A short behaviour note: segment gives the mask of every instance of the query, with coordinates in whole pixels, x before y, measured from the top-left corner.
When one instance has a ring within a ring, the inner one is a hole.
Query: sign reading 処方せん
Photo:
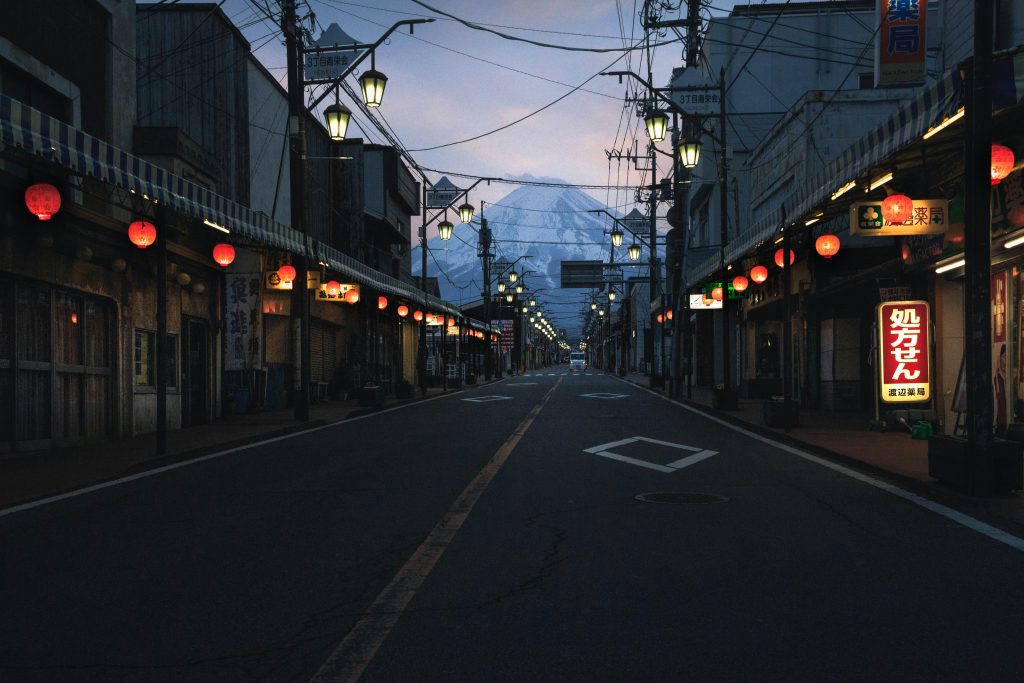
[[[949,220],[949,201],[944,199],[914,199],[911,218],[902,223],[893,223],[886,221],[882,214],[882,201],[856,202],[850,205],[850,231],[852,235],[880,236],[885,237],[907,235],[940,234],[946,231]]]
[[[925,301],[890,301],[878,305],[880,392],[881,400],[886,403],[923,402],[930,400],[930,331],[929,304]]]

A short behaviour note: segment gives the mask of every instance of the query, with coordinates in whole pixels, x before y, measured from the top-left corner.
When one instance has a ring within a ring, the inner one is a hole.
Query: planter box
[[[382,386],[363,386],[359,391],[358,405],[362,406],[382,406],[384,402],[384,390]]]
[[[971,460],[978,455],[971,452],[966,439],[949,436],[934,436],[928,440],[928,458],[929,476],[953,487],[965,490],[971,488]],[[991,445],[992,467],[992,480],[986,483],[981,481],[978,493],[1003,493],[1024,488],[1024,444],[994,438]]]
[[[763,402],[763,417],[765,425],[769,427],[783,428],[799,426],[799,403],[792,400],[788,401],[784,401],[780,399],[770,399]]]
[[[712,396],[712,408],[720,410],[736,410],[738,407],[738,395],[735,391],[728,389],[714,388]]]

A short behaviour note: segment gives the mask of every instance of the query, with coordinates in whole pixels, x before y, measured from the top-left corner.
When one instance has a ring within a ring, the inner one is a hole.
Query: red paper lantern
[[[296,269],[292,266],[288,264],[284,264],[278,269],[277,274],[282,283],[289,283],[293,282],[296,276]]]
[[[387,308],[388,304],[388,299],[384,296],[379,296],[377,305],[379,310],[383,310]]]
[[[59,191],[53,185],[46,183],[36,183],[26,189],[24,196],[26,206],[30,212],[37,216],[38,220],[50,220],[54,214],[58,212],[61,206],[61,199]]]
[[[732,281],[734,291],[739,292],[743,292],[748,288],[749,284],[748,278],[742,275],[737,275],[739,276],[734,277]]]
[[[449,317],[448,320],[448,325],[450,326],[454,326],[455,324],[455,320],[453,317]]]
[[[658,324],[662,324],[663,322],[663,315],[659,313],[656,317],[657,322]]]
[[[911,256],[911,251],[909,245],[904,242],[901,246],[901,257],[903,261],[908,262]]]
[[[719,286],[712,289],[711,296],[714,301],[722,301],[723,296],[723,292],[722,287]]]
[[[816,239],[815,244],[815,249],[818,254],[827,259],[835,255],[840,250],[840,240],[835,234],[823,234]]]
[[[230,244],[224,243],[219,243],[213,247],[213,259],[220,265],[225,267],[231,264],[235,258],[235,249]]]
[[[884,219],[891,224],[901,224],[911,219],[913,215],[913,200],[904,194],[892,194],[882,201],[882,214]]]
[[[783,258],[783,249],[779,248],[781,249],[777,249],[774,255],[774,261],[778,267],[782,268],[784,267]],[[795,260],[795,253],[791,248],[789,251],[789,264],[792,265]]]
[[[424,314],[419,310],[418,310],[414,312],[413,316],[415,321],[419,322],[423,320],[424,316]]]
[[[399,305],[396,310],[398,315],[403,318],[407,316],[409,312],[408,306],[403,305]]]
[[[145,249],[156,241],[157,233],[155,226],[151,223],[147,221],[136,221],[130,224],[128,231],[128,235],[131,242],[141,249]]]
[[[991,185],[999,184],[1012,170],[1015,162],[1014,154],[1011,148],[998,144],[991,145]]]
[[[354,304],[358,302],[360,298],[358,290],[354,289],[350,289],[344,294],[344,298],[346,302],[350,304]]]
[[[669,322],[673,320],[673,312],[670,308],[666,313],[666,318]]]
[[[750,272],[751,278],[755,284],[761,284],[767,280],[768,276],[768,269],[764,266],[759,265],[752,268]]]
[[[341,284],[334,280],[332,280],[326,283],[325,289],[328,297],[332,298],[336,298],[339,296],[341,289]]]

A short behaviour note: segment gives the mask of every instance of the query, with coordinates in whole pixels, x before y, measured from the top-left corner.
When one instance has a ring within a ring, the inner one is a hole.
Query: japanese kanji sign
[[[949,223],[949,201],[944,199],[914,199],[912,217],[903,223],[893,223],[886,221],[882,215],[882,201],[856,202],[850,205],[850,230],[852,235],[859,235],[889,237],[896,235],[909,235],[940,234],[945,232]]]
[[[875,42],[875,87],[919,82],[924,81],[926,45],[925,35],[927,0],[878,0],[880,23]]]
[[[262,332],[260,328],[261,316],[262,272],[228,272],[225,278],[225,347],[224,370],[240,370],[261,366],[261,348]]]
[[[882,303],[878,307],[878,319],[880,362],[880,395],[883,402],[890,403],[929,401],[931,397],[930,367],[931,359],[929,304],[925,301],[895,301]]]

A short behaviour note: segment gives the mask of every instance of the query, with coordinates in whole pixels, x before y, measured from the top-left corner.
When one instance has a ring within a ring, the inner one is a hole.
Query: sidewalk
[[[167,455],[156,457],[156,434],[147,434],[116,441],[13,454],[0,458],[0,509],[16,504],[102,482],[224,449],[248,444],[412,402],[423,400],[417,391],[415,397],[410,399],[387,398],[381,407],[361,407],[356,400],[335,400],[313,403],[310,407],[310,421],[305,423],[295,422],[292,409],[286,409],[222,417],[210,424],[167,431]],[[442,394],[441,388],[429,388],[425,399]],[[467,386],[468,390],[498,381],[493,380]]]
[[[762,400],[739,399],[738,410],[720,411],[712,409],[712,388],[694,386],[691,399],[686,399],[686,388],[682,389],[680,401],[710,414],[727,418],[752,431],[760,433],[839,461],[846,460],[862,465],[884,477],[897,480],[907,488],[972,514],[991,516],[990,522],[996,523],[996,519],[1024,527],[1024,499],[1019,495],[988,498],[976,498],[951,489],[929,477],[927,455],[928,441],[910,439],[910,434],[902,426],[882,432],[868,430],[868,419],[864,414],[800,409],[799,426],[788,431],[764,426]],[[631,372],[623,379],[644,388],[649,388],[649,377]],[[1019,534],[1024,528],[1012,529]],[[664,392],[660,389],[653,389],[660,394]]]

